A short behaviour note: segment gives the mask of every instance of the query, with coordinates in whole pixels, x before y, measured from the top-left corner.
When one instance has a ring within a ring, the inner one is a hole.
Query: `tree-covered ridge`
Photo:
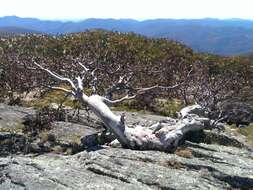
[[[32,18],[21,18],[14,16],[9,16],[5,17],[0,17],[0,36],[2,28],[11,26],[12,30],[8,29],[12,34],[36,33],[40,32],[41,33],[56,35],[61,34],[65,34],[77,32],[82,32],[88,29],[101,29],[113,31],[129,32],[133,32],[150,37],[161,38],[167,38],[180,41],[181,42],[188,45],[196,51],[203,52],[213,53],[221,55],[237,55],[251,52],[253,48],[253,37],[252,33],[253,23],[251,20],[231,19],[220,20],[216,19],[159,19],[139,21],[130,19],[88,19],[78,22],[45,21]]]
[[[152,39],[131,33],[125,34],[100,30],[95,30],[81,33],[57,36],[39,35],[27,35],[2,38],[0,44],[1,84],[1,96],[4,97],[8,96],[13,98],[13,94],[27,92],[36,87],[57,85],[57,81],[53,81],[33,65],[34,61],[60,74],[73,79],[80,71],[80,67],[76,63],[80,62],[88,65],[91,70],[96,68],[97,82],[87,75],[84,86],[96,82],[97,90],[101,93],[109,95],[104,86],[111,86],[123,76],[130,74],[129,82],[130,86],[134,86],[135,89],[118,89],[117,96],[126,91],[133,91],[137,88],[146,87],[159,84],[165,86],[180,84],[176,90],[169,91],[161,90],[155,90],[152,94],[151,99],[155,97],[178,98],[183,100],[186,105],[194,101],[203,102],[206,104],[217,104],[221,99],[232,98],[243,98],[243,101],[252,101],[250,93],[252,88],[252,63],[248,58],[242,57],[224,57],[207,54],[198,54],[188,47],[177,42],[164,39]]]

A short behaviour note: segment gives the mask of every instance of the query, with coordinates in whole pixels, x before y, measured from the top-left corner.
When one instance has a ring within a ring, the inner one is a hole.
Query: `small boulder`
[[[241,102],[233,102],[229,101],[222,103],[220,106],[220,108],[222,112],[222,117],[226,118],[223,120],[229,124],[236,124],[238,128],[240,124],[241,125],[246,125],[246,126],[253,122],[253,108],[251,105]]]

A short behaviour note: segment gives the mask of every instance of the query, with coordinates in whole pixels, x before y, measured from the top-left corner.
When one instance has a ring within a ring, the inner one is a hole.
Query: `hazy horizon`
[[[37,0],[1,0],[0,17],[13,15],[24,18],[37,18],[43,20],[79,21],[91,18],[96,18],[107,19],[105,18],[122,19],[146,20],[155,19],[195,19],[212,18],[225,20],[228,19],[240,19],[253,20],[253,13],[251,10],[253,3],[249,0],[235,0],[231,1],[225,0],[193,0],[189,1],[181,0],[138,0],[108,0],[104,1],[98,0],[74,0],[70,1],[64,0],[43,0],[45,1]]]
[[[156,20],[194,20],[209,19],[225,21],[228,20],[241,20],[252,21],[253,23],[253,19],[237,18],[220,18],[212,17],[194,18],[148,18],[144,19],[126,18],[113,18],[107,17],[109,18],[93,17],[84,18],[74,19],[60,19],[48,18],[30,17],[24,17],[16,15],[2,15],[4,16],[0,16],[0,18],[7,17],[16,17],[24,19],[36,19],[44,21],[54,21],[71,22],[77,22],[86,20],[91,19],[100,19],[104,20],[108,19],[121,20],[132,20],[139,21]]]

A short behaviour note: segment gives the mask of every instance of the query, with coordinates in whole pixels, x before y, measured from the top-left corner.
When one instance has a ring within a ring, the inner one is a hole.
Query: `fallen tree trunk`
[[[89,96],[84,93],[82,80],[81,76],[76,78],[77,84],[75,84],[72,80],[63,77],[35,63],[40,68],[48,73],[55,78],[62,81],[70,83],[71,90],[66,89],[61,87],[51,87],[54,89],[61,90],[65,92],[70,93],[83,104],[88,106],[96,115],[97,117],[101,119],[105,126],[111,130],[117,139],[123,147],[132,149],[149,150],[156,150],[169,151],[177,147],[180,141],[184,136],[187,132],[201,130],[210,125],[210,120],[206,118],[202,118],[194,114],[190,114],[190,112],[186,114],[184,112],[184,117],[177,121],[163,121],[149,127],[138,126],[131,128],[125,125],[125,119],[124,115],[119,116],[114,114],[109,107],[110,106],[121,102],[127,100],[132,99],[137,96],[135,95],[129,97],[128,95],[120,99],[116,100],[110,100],[105,97],[97,95],[98,94]],[[141,94],[146,91],[156,88],[173,88],[177,86],[169,87],[163,87],[157,85],[147,88],[140,89],[137,93]],[[87,67],[85,70],[88,71]]]
[[[123,147],[132,149],[149,150],[159,150],[168,151],[178,146],[178,144],[187,132],[192,131],[196,131],[201,130],[210,125],[210,120],[206,118],[202,118],[196,115],[192,114],[185,115],[183,119],[178,120],[177,122],[163,121],[148,127],[137,126],[133,128],[126,126],[124,121],[125,119],[123,115],[119,116],[114,114],[106,104],[103,97],[97,95],[93,95],[89,97],[82,97],[80,100],[90,107],[90,108],[103,122],[114,134]]]

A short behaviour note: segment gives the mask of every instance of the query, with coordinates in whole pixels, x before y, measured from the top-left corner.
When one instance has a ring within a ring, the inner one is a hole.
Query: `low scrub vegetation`
[[[123,89],[117,85],[117,93],[111,94],[105,91],[105,86],[114,86],[120,77],[124,77],[124,81],[128,80],[129,86],[146,87],[158,84],[164,86],[169,86],[178,84],[178,87],[172,90],[165,90],[157,89],[148,94],[144,94],[143,97],[126,104],[122,104],[115,109],[127,108],[129,110],[144,110],[156,112],[164,115],[173,116],[184,105],[192,104],[196,102],[212,110],[217,110],[220,102],[233,97],[245,102],[252,104],[253,69],[252,62],[248,57],[224,57],[206,54],[202,54],[194,53],[193,50],[177,42],[163,39],[151,39],[131,33],[125,34],[100,30],[81,33],[58,36],[36,35],[26,35],[10,37],[3,37],[0,41],[0,71],[1,101],[7,100],[11,104],[16,104],[21,103],[25,96],[36,88],[40,90],[41,100],[34,102],[30,101],[25,105],[35,105],[39,107],[43,107],[53,102],[59,104],[66,99],[65,106],[76,107],[78,105],[60,92],[45,92],[46,87],[58,85],[58,81],[53,80],[34,66],[35,62],[60,74],[71,79],[79,73],[81,69],[73,64],[78,62],[90,65],[90,68],[97,68],[96,73],[98,77],[95,82],[92,77],[87,77],[84,82],[87,90],[87,95],[93,93],[89,86],[90,82],[96,85],[97,93],[104,94],[110,98],[122,96],[123,93],[133,91],[133,89]]]

